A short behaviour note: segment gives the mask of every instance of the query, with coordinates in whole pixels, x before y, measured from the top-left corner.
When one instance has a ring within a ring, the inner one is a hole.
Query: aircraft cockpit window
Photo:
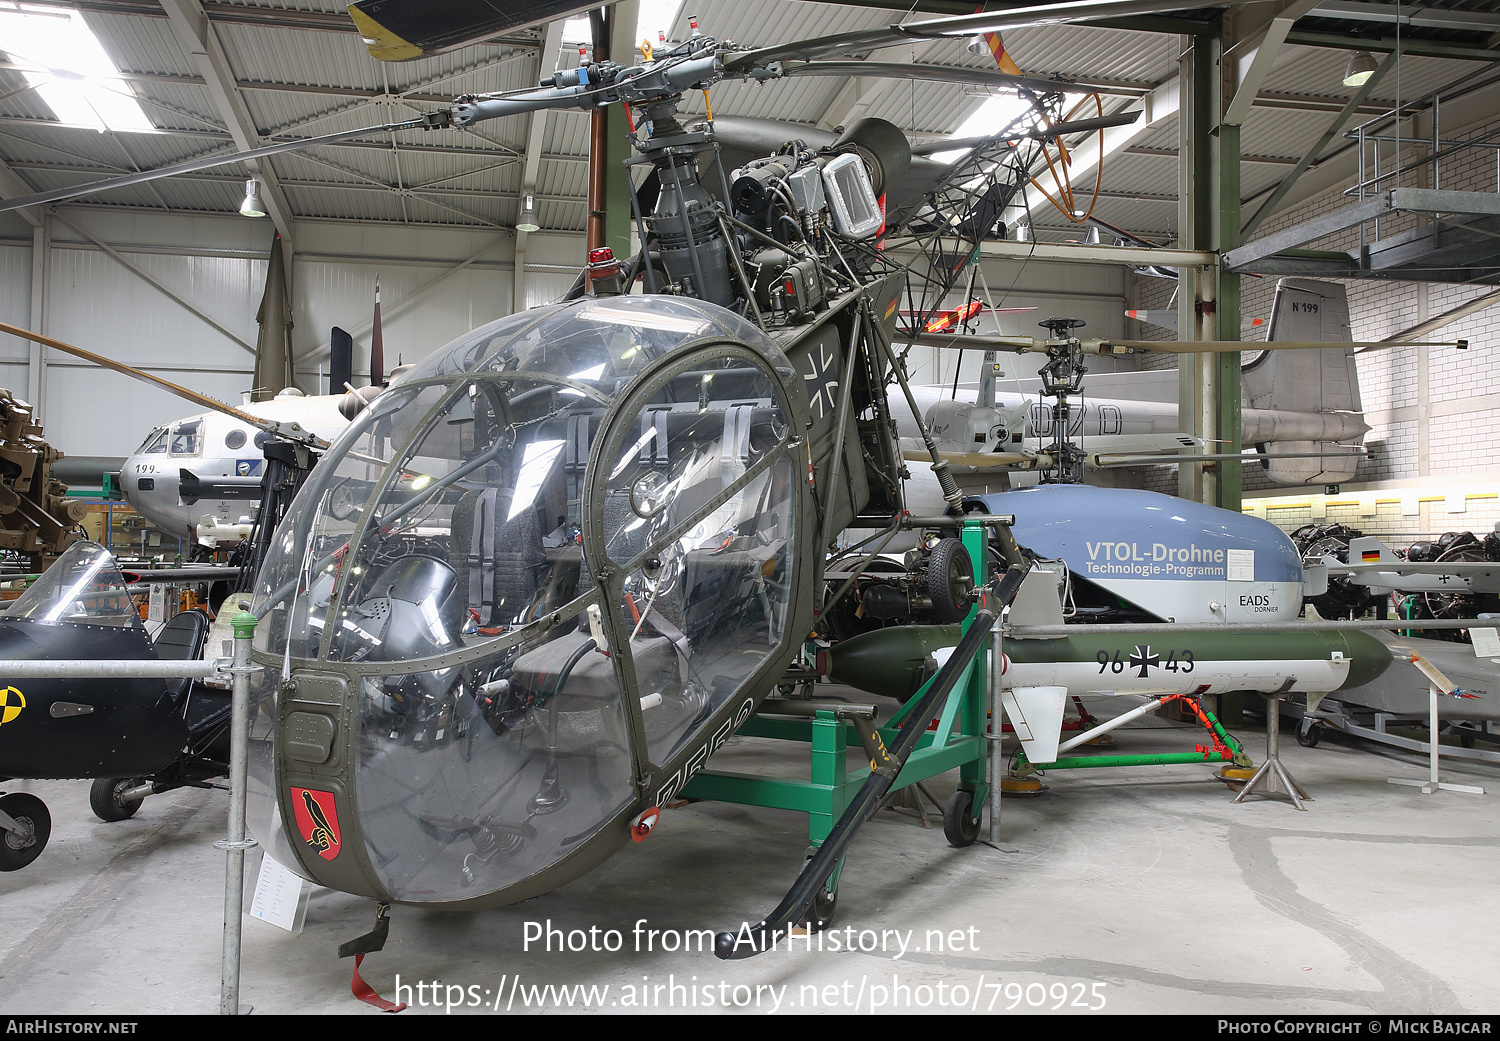
[[[138,449],[136,454],[161,454],[166,453],[168,446],[168,430],[164,428],[155,428]]]
[[[196,456],[200,453],[203,424],[201,420],[197,420],[179,424],[172,430],[169,454],[173,456]]]
[[[598,402],[565,386],[540,380],[489,378],[456,382],[426,414],[425,427],[413,437],[400,460],[400,473],[386,482],[353,560],[341,599],[346,615],[331,637],[330,658],[343,661],[382,660],[391,653],[399,606],[393,603],[389,614],[370,605],[386,597],[395,563],[413,556],[425,557],[450,573],[439,598],[426,600],[421,639],[425,654],[439,654],[494,636],[531,620],[576,595],[581,557],[576,541],[558,534],[578,511],[590,413],[600,410]],[[580,418],[584,432],[578,455]]]
[[[18,598],[6,613],[6,618],[50,624],[71,623],[139,630],[144,636],[144,628],[123,578],[111,554],[96,543],[81,541],[76,543]]]
[[[604,538],[609,557],[626,572],[623,611],[633,622],[629,646],[640,688],[652,692],[650,708],[643,711],[650,759],[661,763],[740,687],[782,639],[790,589],[788,549],[792,536],[794,462],[785,449],[791,426],[770,374],[746,357],[710,358],[696,364],[687,363],[668,374],[654,398],[629,421],[632,434],[611,469],[604,504]]]
[[[387,892],[409,900],[448,899],[470,886],[481,892],[533,872],[616,814],[631,794],[630,737],[614,662],[595,647],[581,611],[522,640],[514,634],[593,589],[571,514],[578,512],[590,437],[605,403],[562,382],[497,375],[427,385],[428,408],[403,410],[414,431],[364,508],[370,515],[347,554],[328,659],[360,666],[398,661],[402,672],[359,678],[360,734],[356,779],[363,833],[387,854],[375,867]],[[496,648],[459,666],[444,666],[438,659],[489,646]],[[433,661],[424,672],[405,671],[422,660]]]
[[[399,443],[393,445],[390,435],[392,414],[405,408],[423,414],[442,398],[443,389],[431,387],[415,390],[392,389],[358,416],[318,465],[283,522],[260,573],[256,588],[255,613],[267,621],[256,628],[255,649],[279,656],[289,652],[292,658],[316,658],[321,645],[325,619],[339,577],[343,575],[349,542]]]

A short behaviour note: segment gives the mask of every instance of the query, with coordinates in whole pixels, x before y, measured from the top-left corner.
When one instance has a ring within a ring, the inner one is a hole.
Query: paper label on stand
[[[1474,651],[1477,657],[1500,657],[1500,630],[1492,628],[1474,628],[1469,630]]]
[[[303,880],[267,854],[263,858],[249,913],[251,917],[263,920],[289,931],[296,931],[296,918]]]

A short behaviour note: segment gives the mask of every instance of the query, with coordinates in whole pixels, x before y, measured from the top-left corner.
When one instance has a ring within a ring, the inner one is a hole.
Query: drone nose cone
[[[1391,650],[1377,638],[1366,632],[1350,631],[1342,634],[1352,660],[1347,680],[1340,689],[1345,690],[1356,688],[1372,682],[1383,674],[1392,662]]]

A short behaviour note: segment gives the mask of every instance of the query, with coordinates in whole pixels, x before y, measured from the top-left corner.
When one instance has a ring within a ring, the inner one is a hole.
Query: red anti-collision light
[[[643,811],[636,819],[631,828],[631,835],[634,842],[638,844],[646,839],[659,821],[661,810],[654,806]]]
[[[589,251],[587,269],[591,279],[611,278],[621,275],[623,271],[622,264],[614,257],[611,247],[602,247]]]

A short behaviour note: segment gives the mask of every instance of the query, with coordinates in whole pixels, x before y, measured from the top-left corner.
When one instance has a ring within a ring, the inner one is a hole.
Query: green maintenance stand
[[[710,769],[698,773],[681,793],[685,797],[791,810],[808,813],[809,855],[822,843],[869,774],[870,766],[846,770],[846,753],[852,743],[863,744],[859,731],[866,730],[864,741],[879,741],[888,746],[897,736],[898,726],[929,687],[930,680],[883,726],[869,733],[870,726],[837,704],[824,708],[816,702],[790,702],[815,710],[811,719],[797,719],[776,715],[779,703],[765,703],[737,732],[742,735],[804,742],[811,746],[811,778],[806,781]],[[944,707],[936,727],[922,737],[890,789],[894,791],[957,768],[960,772],[958,789],[944,813],[945,832],[954,845],[970,845],[978,835],[978,812],[988,800],[986,729],[989,662],[983,652],[971,662]],[[984,525],[966,522],[960,535],[973,563],[977,588],[986,583],[987,533]],[[828,884],[829,909],[843,867],[841,862]],[[972,625],[978,609],[974,607],[964,625]],[[913,720],[910,725],[927,726],[927,720]]]

